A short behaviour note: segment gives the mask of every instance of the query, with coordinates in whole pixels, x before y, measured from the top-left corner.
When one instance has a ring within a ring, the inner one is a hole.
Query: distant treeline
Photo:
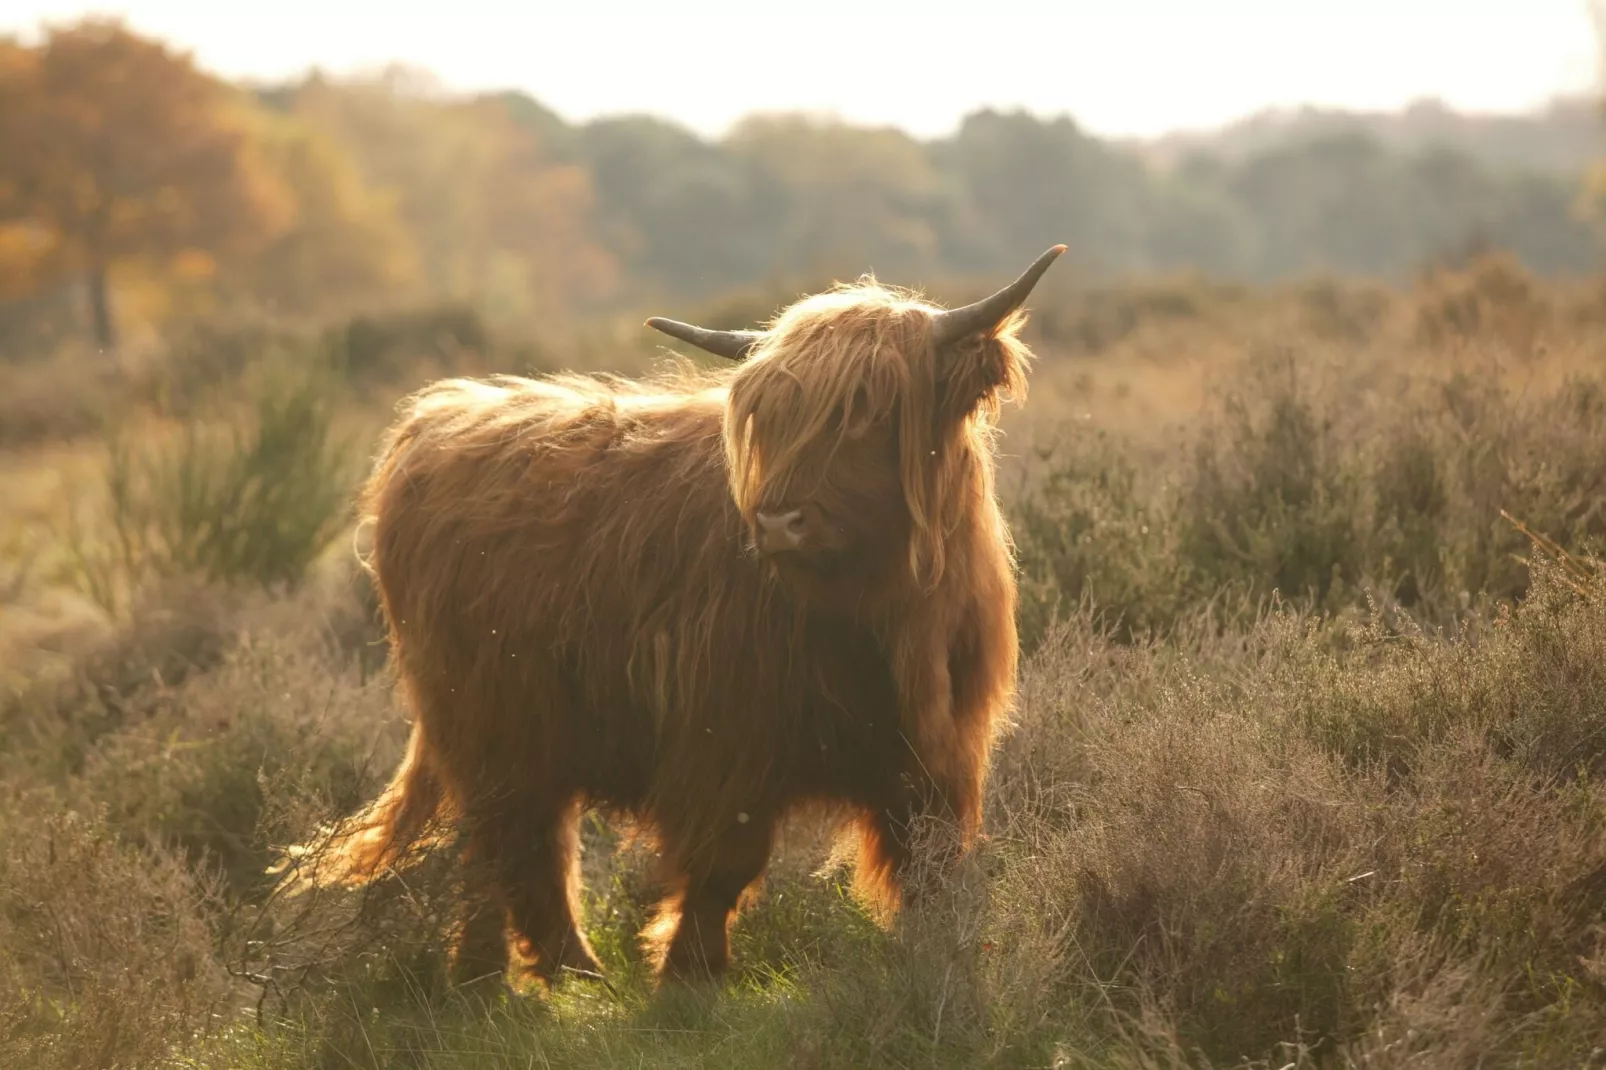
[[[754,116],[715,142],[661,119],[635,115],[571,125],[523,93],[451,97],[404,68],[356,81],[312,75],[290,85],[247,87],[219,82],[170,49],[109,21],[89,20],[50,31],[33,47],[0,39],[0,341],[13,351],[38,349],[63,332],[89,332],[106,346],[132,328],[160,332],[175,324],[244,311],[313,320],[381,306],[439,300],[471,303],[494,321],[546,321],[663,298],[705,300],[737,287],[784,288],[872,270],[886,280],[920,283],[1013,271],[1052,242],[1065,241],[1083,278],[1188,270],[1246,282],[1331,273],[1402,279],[1431,263],[1487,246],[1507,248],[1544,274],[1592,271],[1599,247],[1586,210],[1587,145],[1565,151],[1589,131],[1574,108],[1497,121],[1439,119],[1386,127],[1321,119],[1225,131],[1219,153],[1209,140],[1135,148],[1088,137],[1070,118],[978,110],[950,137],[922,142],[902,132],[786,116]]]
[[[1507,247],[1542,274],[1593,270],[1599,253],[1581,195],[1586,168],[1563,169],[1562,138],[1576,133],[1575,157],[1585,159],[1590,147],[1573,111],[1488,121],[1487,144],[1476,143],[1470,125],[1411,144],[1401,133],[1323,119],[1286,125],[1247,151],[1237,130],[1219,153],[1207,138],[1161,165],[1134,149],[1088,136],[1073,120],[985,110],[968,115],[950,138],[920,142],[899,131],[824,124],[790,117],[755,117],[713,144],[659,118],[627,117],[570,126],[522,94],[508,94],[505,106],[594,176],[602,233],[633,275],[682,292],[703,293],[774,271],[838,272],[868,265],[895,278],[945,273],[994,273],[1019,266],[1051,240],[1067,241],[1077,262],[1092,275],[1187,270],[1255,282],[1325,272],[1404,278],[1433,261],[1485,246]],[[1509,159],[1524,137],[1551,150],[1528,167]]]
[[[1362,133],[1390,147],[1410,152],[1432,147],[1454,148],[1497,168],[1577,174],[1596,164],[1606,132],[1600,103],[1586,96],[1557,98],[1541,110],[1514,114],[1461,113],[1436,100],[1426,98],[1394,112],[1351,111],[1309,106],[1265,110],[1211,131],[1170,133],[1154,139],[1123,144],[1162,164],[1201,150],[1233,161],[1295,141],[1342,134]]]

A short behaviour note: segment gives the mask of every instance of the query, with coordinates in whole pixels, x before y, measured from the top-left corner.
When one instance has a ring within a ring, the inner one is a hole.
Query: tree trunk
[[[103,350],[112,350],[116,343],[115,330],[110,306],[107,279],[107,269],[104,263],[97,261],[90,266],[87,279],[88,296],[94,334],[97,345]]]

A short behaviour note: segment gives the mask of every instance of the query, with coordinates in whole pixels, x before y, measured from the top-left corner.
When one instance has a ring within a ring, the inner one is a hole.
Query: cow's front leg
[[[661,962],[660,975],[663,980],[680,981],[717,978],[725,972],[729,963],[728,930],[743,893],[763,874],[772,845],[775,815],[743,812],[709,844],[691,851],[676,841],[668,845],[668,857],[680,857],[678,881],[682,889],[663,906],[656,930],[671,920],[674,926]]]
[[[880,911],[889,914],[903,908],[920,906],[944,887],[969,842],[968,825],[963,819],[968,789],[963,783],[941,783],[917,766],[892,773],[873,802],[862,810],[858,825],[860,847],[855,878],[857,889]]]
[[[900,687],[902,699],[897,740],[886,757],[886,780],[872,793],[860,823],[861,851],[857,884],[871,899],[888,908],[920,903],[944,886],[980,829],[991,726],[1000,690],[974,663],[975,637],[963,631],[954,640],[938,642],[926,657],[907,660]]]

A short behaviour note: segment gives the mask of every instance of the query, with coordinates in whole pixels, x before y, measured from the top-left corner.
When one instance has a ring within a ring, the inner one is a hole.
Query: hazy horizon
[[[1179,0],[1131,0],[1119,6],[1070,3],[1046,20],[1025,0],[997,0],[981,15],[934,3],[923,18],[825,0],[810,5],[808,20],[720,0],[683,4],[673,11],[623,2],[544,17],[479,0],[460,0],[448,14],[385,10],[369,0],[319,4],[289,0],[254,18],[191,0],[85,4],[68,0],[15,0],[0,17],[0,31],[31,39],[42,25],[94,15],[118,15],[133,29],[194,53],[201,67],[232,80],[291,80],[315,68],[336,76],[373,72],[393,63],[424,69],[453,91],[521,90],[574,123],[621,113],[653,113],[713,138],[750,113],[786,111],[829,114],[854,123],[895,126],[921,137],[946,135],[968,113],[989,106],[1071,117],[1097,136],[1141,139],[1217,128],[1268,110],[1314,107],[1391,112],[1430,98],[1464,113],[1517,113],[1597,88],[1597,46],[1584,0],[1512,0],[1506,3],[1359,0],[1344,7],[1297,10],[1266,0],[1232,0],[1207,11]],[[761,45],[774,37],[787,43],[766,55]]]

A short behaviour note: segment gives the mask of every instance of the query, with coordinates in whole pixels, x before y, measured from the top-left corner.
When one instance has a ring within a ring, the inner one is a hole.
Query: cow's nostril
[[[807,526],[803,511],[795,509],[782,513],[772,513],[758,512],[756,518],[766,548],[778,548],[795,547],[800,544],[805,535]]]

